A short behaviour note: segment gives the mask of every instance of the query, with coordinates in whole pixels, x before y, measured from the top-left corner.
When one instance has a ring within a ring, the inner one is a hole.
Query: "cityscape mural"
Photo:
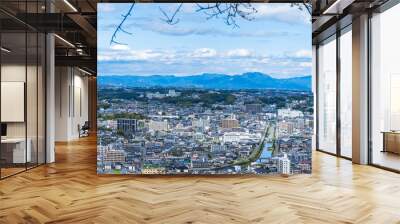
[[[313,95],[311,91],[311,17],[307,8],[302,5],[255,3],[201,3],[197,4],[163,3],[98,3],[98,111],[97,174],[252,174],[275,175],[311,174],[311,149],[314,123],[313,118]]]

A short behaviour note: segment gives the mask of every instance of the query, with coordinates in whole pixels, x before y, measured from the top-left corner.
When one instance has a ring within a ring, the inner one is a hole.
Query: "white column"
[[[352,64],[353,62],[352,71],[353,75],[352,80],[352,93],[353,97],[352,102],[352,159],[354,163],[361,164],[368,164],[368,15],[365,14],[353,19],[352,30]]]
[[[47,50],[46,55],[46,64],[47,62],[46,73],[46,116],[47,114],[46,121],[46,163],[51,163],[55,161],[55,146],[54,142],[55,126],[55,43],[53,34],[47,34],[46,41],[46,45]]]
[[[312,45],[312,90],[314,98],[314,125],[312,139],[312,150],[316,150],[316,124],[317,116],[316,109],[317,104],[316,100],[317,96],[317,85],[316,80],[317,82],[316,75],[317,67],[316,63],[317,59],[317,49],[315,45]]]

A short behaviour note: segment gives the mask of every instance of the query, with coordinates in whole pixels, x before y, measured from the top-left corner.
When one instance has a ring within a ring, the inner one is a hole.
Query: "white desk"
[[[6,146],[7,147],[12,146],[13,155],[12,156],[12,162],[15,163],[22,163],[31,162],[31,139],[27,138],[27,143],[26,152],[25,149],[25,138],[4,138],[6,139],[1,139],[1,144]]]

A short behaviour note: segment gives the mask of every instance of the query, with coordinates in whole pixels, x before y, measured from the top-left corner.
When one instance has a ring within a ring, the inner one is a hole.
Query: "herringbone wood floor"
[[[123,176],[96,176],[96,151],[95,138],[88,138],[80,141],[57,145],[57,163],[40,167],[10,178],[0,181],[0,223],[174,223],[305,223],[400,223],[400,175],[371,167],[354,165],[348,161],[317,152],[313,153],[313,175],[300,175],[287,178],[279,177],[242,176],[228,177],[145,177]]]

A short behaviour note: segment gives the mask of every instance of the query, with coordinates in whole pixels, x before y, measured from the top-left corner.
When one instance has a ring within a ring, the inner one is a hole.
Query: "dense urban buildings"
[[[98,173],[103,174],[117,173],[126,174],[278,174],[288,175],[311,172],[311,138],[313,131],[313,98],[311,93],[306,91],[276,90],[226,90],[152,87],[148,88],[105,86],[99,86],[98,137]]]

